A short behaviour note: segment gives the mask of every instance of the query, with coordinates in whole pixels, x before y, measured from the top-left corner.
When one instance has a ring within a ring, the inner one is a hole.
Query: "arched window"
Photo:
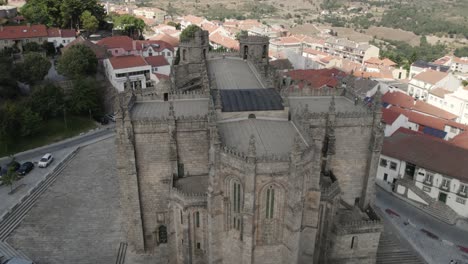
[[[198,229],[200,226],[200,214],[198,210],[195,214],[195,224]]]
[[[158,232],[158,241],[160,244],[167,243],[167,230],[166,226],[162,225],[160,227],[159,225]]]
[[[249,114],[248,117],[250,119],[255,119],[256,118],[255,114]]]
[[[260,207],[259,211],[261,220],[260,232],[261,236],[259,241],[264,244],[272,244],[280,242],[282,231],[281,225],[282,219],[282,212],[283,206],[281,201],[285,200],[284,199],[284,195],[283,188],[280,186],[275,184],[271,184],[264,187],[261,193],[260,198]]]
[[[356,248],[358,243],[358,238],[357,236],[353,236],[351,242],[351,249]]]
[[[229,216],[228,225],[228,229],[232,229],[241,230],[242,228],[242,221],[243,199],[243,188],[241,183],[237,178],[232,178],[228,180],[227,189],[229,200],[229,210],[228,214]]]
[[[266,58],[268,53],[267,49],[267,45],[263,45],[263,47],[262,58]]]
[[[186,51],[184,48],[182,51],[182,60],[185,61],[186,61]]]

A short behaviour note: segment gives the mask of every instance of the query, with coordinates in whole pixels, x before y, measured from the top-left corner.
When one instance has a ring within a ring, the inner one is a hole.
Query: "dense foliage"
[[[455,49],[454,54],[455,56],[460,57],[468,57],[468,46],[466,46],[459,48]]]
[[[436,18],[435,14],[432,10],[419,8],[408,6],[401,6],[403,7],[391,9],[385,12],[380,23],[381,26],[404,29],[404,30],[411,31],[419,35],[423,35],[439,33],[446,33],[452,37],[458,34],[468,38],[468,24],[457,24],[444,20]]]
[[[73,113],[78,114],[86,114],[91,113],[92,115],[96,115],[101,113],[101,92],[102,90],[93,78],[85,78],[87,79],[78,80],[74,81],[72,90],[70,96],[69,107]]]
[[[27,52],[24,56],[23,62],[17,63],[15,67],[16,78],[22,82],[29,84],[34,84],[42,81],[47,74],[51,66],[50,60],[42,54],[37,52]]]
[[[80,18],[81,18],[83,28],[89,32],[90,33],[94,32],[98,29],[99,25],[99,23],[98,19],[94,16],[87,10],[83,12]]]
[[[118,15],[114,14],[110,17],[114,24],[114,29],[119,29],[123,31],[127,35],[133,38],[139,38],[142,34],[142,33],[146,26],[144,21],[143,20],[132,15]]]
[[[96,56],[92,50],[88,47],[84,45],[78,44],[70,47],[66,50],[58,60],[57,71],[61,74],[66,76],[70,78],[76,78],[80,76],[91,75],[95,75],[97,68],[97,60]]]
[[[425,37],[421,37],[420,45],[415,47],[410,45],[405,42],[397,41],[385,40],[385,44],[372,42],[374,45],[378,45],[381,49],[380,56],[388,58],[395,62],[400,66],[403,66],[408,69],[411,64],[416,60],[433,61],[445,55],[447,51],[446,45],[440,44],[432,45],[428,43]]]
[[[194,38],[196,32],[200,31],[202,29],[196,25],[190,25],[184,29],[181,33],[180,36],[180,40],[181,42],[185,42],[190,40]]]
[[[22,15],[28,20],[26,21],[36,24],[44,24],[50,27],[57,27],[70,28],[68,27],[78,28],[81,23],[80,18],[84,11],[89,11],[99,22],[103,21],[105,14],[103,6],[96,0],[28,0],[21,10]]]

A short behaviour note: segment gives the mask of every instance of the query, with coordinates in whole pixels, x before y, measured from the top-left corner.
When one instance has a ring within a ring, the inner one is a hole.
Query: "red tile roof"
[[[178,47],[179,43],[179,39],[171,36],[167,34],[163,33],[161,33],[157,35],[150,38],[150,40],[161,40],[168,43],[174,47]]]
[[[385,103],[393,105],[427,114],[433,116],[449,120],[453,120],[457,118],[457,116],[439,108],[419,100],[417,101],[412,97],[402,92],[395,91],[393,92],[388,92],[383,95],[382,100]]]
[[[108,58],[114,70],[115,69],[120,69],[137,67],[146,66],[149,64],[140,56],[133,56],[129,55],[131,56],[121,56]]]
[[[0,39],[14,39],[35,38],[46,37],[48,36],[47,31],[47,29],[45,25],[24,25],[22,26],[4,26],[0,28]]]
[[[467,126],[456,122],[451,120],[447,120],[428,115],[427,115],[406,109],[392,106],[387,110],[405,115],[409,120],[410,122],[418,124],[425,127],[429,127],[437,129],[443,131],[445,130],[445,126],[449,126],[457,128],[464,130],[467,130]]]
[[[427,70],[420,73],[413,77],[413,79],[419,80],[430,84],[435,84],[443,79],[448,76],[448,73],[447,72],[443,72],[437,71],[431,69],[427,69]]]
[[[345,76],[345,73],[337,69],[324,69],[316,70],[311,69],[307,70],[294,70],[284,73],[288,76],[290,76],[292,80],[299,82],[299,86],[301,89],[304,85],[303,81],[309,83],[311,88],[320,88],[324,86],[332,87],[336,87],[339,83],[339,79]]]
[[[433,95],[437,96],[441,98],[444,98],[446,94],[448,94],[452,93],[452,92],[440,87],[437,87],[437,88],[430,90],[430,92],[429,93]]]
[[[222,35],[221,33],[217,32],[208,37],[211,43],[212,42],[222,46],[229,49],[234,50],[239,50],[239,42],[236,40]]]
[[[135,41],[135,46],[136,50],[146,50],[151,45],[154,50],[159,52],[165,50],[163,49],[167,49],[171,51],[174,51],[174,47],[170,44],[164,41],[160,40],[144,40],[142,41],[139,40]]]
[[[453,177],[465,182],[468,182],[468,174],[465,173],[468,171],[468,150],[454,145],[446,141],[436,139],[431,137],[416,135],[411,135],[399,133],[395,133],[390,137],[386,138],[383,145],[382,154],[394,158],[412,163],[420,167],[449,176]]]
[[[400,113],[396,112],[389,109],[383,109],[382,112],[382,119],[384,123],[390,125],[394,123],[396,119],[400,116]]]
[[[53,28],[49,28],[47,29],[48,35],[48,37],[56,37],[69,38],[76,37],[76,31],[72,29],[65,29]]]
[[[376,65],[389,66],[393,66],[397,65],[396,63],[387,58],[381,59],[374,57],[372,57],[365,61],[365,63],[370,64]]]
[[[154,67],[157,67],[170,65],[169,63],[164,56],[160,55],[161,56],[151,56],[144,58],[148,64]]]
[[[460,133],[460,134],[456,136],[450,141],[449,142],[456,146],[463,148],[468,149],[468,131],[464,131],[466,132]]]
[[[100,46],[105,47],[109,49],[121,48],[127,51],[131,51],[134,49],[133,46],[133,41],[130,37],[126,36],[112,36],[114,37],[110,37],[104,38],[97,42],[96,44]]]
[[[100,60],[107,58],[108,56],[107,50],[103,47],[97,45],[86,39],[85,39],[81,36],[80,36],[74,40],[64,47],[62,52],[64,52],[69,48],[75,45],[79,44],[84,45],[88,47],[93,51],[99,61]]]

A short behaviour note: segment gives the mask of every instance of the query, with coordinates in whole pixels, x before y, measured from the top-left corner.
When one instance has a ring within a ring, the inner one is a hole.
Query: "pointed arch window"
[[[261,218],[259,237],[259,243],[264,244],[273,244],[281,242],[282,232],[282,224],[283,206],[281,201],[284,201],[284,191],[282,187],[278,185],[273,183],[264,187],[261,193],[260,198],[259,214]]]
[[[272,185],[267,189],[266,202],[266,219],[273,219],[274,217],[275,196],[275,190]]]
[[[229,229],[241,230],[242,226],[242,220],[243,198],[243,187],[241,183],[238,179],[229,179],[228,182],[229,205]]]

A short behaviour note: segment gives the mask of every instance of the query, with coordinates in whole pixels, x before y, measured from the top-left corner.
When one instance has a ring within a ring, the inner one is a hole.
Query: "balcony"
[[[465,198],[468,198],[468,193],[466,192],[458,192],[457,195]]]

